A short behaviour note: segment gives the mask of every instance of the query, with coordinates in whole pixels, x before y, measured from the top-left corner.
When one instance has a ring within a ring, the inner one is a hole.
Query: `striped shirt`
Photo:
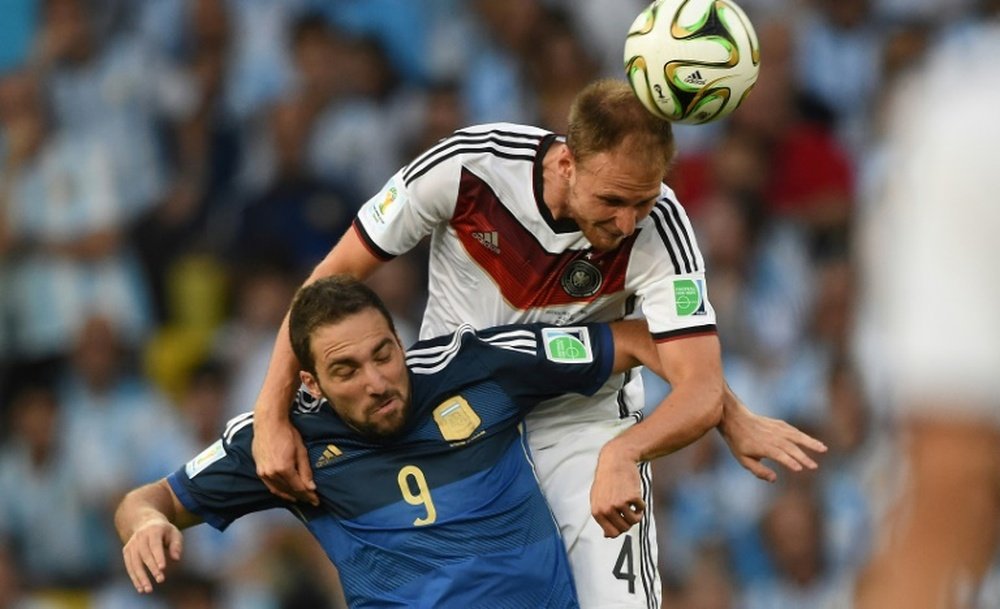
[[[560,325],[620,319],[641,311],[657,340],[715,331],[715,314],[705,290],[704,263],[687,216],[669,187],[664,184],[654,210],[618,248],[607,252],[594,251],[573,220],[554,220],[543,198],[542,162],[548,149],[560,139],[555,133],[524,125],[497,123],[466,128],[453,134],[397,172],[379,193],[363,205],[353,226],[372,253],[385,261],[410,250],[426,236],[431,235],[428,301],[420,334],[422,338],[448,333],[466,322],[479,329],[501,324],[539,322]],[[533,446],[539,433],[557,439],[568,425],[626,417],[642,407],[641,389],[621,375],[615,375],[595,397],[604,407],[579,411],[580,396],[564,397],[540,409],[528,420]]]

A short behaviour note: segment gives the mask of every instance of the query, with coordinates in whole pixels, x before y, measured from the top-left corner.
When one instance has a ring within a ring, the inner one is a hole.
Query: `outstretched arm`
[[[798,472],[804,468],[815,469],[817,464],[805,451],[824,453],[828,449],[823,443],[782,420],[756,414],[750,411],[726,383],[724,387],[722,419],[717,427],[737,461],[760,479],[770,482],[776,481],[778,474],[762,462],[766,458],[781,464],[791,471]],[[611,324],[615,342],[615,373],[642,364],[669,382],[670,378],[665,373],[654,343],[648,332],[648,326],[644,320],[626,320]]]
[[[703,336],[656,344],[650,336],[645,321],[628,320],[611,324],[615,345],[614,372],[621,372],[641,363],[672,384],[672,391],[648,419],[623,433],[602,448],[591,494],[592,513],[609,537],[617,536],[639,521],[644,510],[636,464],[679,450],[703,435],[712,426],[718,427],[738,461],[761,479],[773,481],[777,475],[760,461],[770,457],[794,471],[800,471],[803,466],[815,469],[816,463],[805,454],[803,448],[825,453],[826,446],[783,421],[754,414],[733,394],[722,376],[718,339],[714,336]]]
[[[286,500],[292,501],[301,500],[317,506],[318,501],[307,452],[300,436],[289,421],[289,408],[299,384],[299,364],[291,348],[289,333],[289,320],[286,314],[278,333],[264,382],[254,407],[254,437],[252,449],[258,475],[272,493]],[[338,274],[348,274],[360,280],[365,279],[381,265],[382,261],[370,252],[352,226],[334,248],[315,268],[304,284],[309,284],[319,279]]]
[[[120,538],[124,544],[123,557],[126,569],[133,584],[139,593],[152,593],[151,575],[158,584],[164,581],[168,558],[175,562],[181,558],[183,542],[180,530],[201,522],[200,518],[185,509],[164,478],[156,482],[136,489],[128,493],[117,508],[114,520]]]
[[[628,363],[628,356],[645,364],[653,352],[657,355],[651,362],[656,372],[671,382],[672,391],[647,420],[630,428],[604,446],[600,454],[591,493],[592,514],[608,537],[617,537],[639,521],[645,508],[641,495],[638,464],[672,452],[689,444],[718,424],[721,418],[724,381],[718,340],[715,335],[694,336],[653,345],[648,330],[642,340],[632,326],[612,326],[616,350],[615,369]]]
[[[817,464],[803,449],[819,453],[826,453],[827,447],[823,443],[782,420],[756,414],[748,409],[726,383],[723,404],[723,416],[718,428],[734,457],[744,467],[762,480],[775,483],[778,474],[762,462],[765,457],[781,464],[791,471],[799,472],[804,468],[817,469]]]

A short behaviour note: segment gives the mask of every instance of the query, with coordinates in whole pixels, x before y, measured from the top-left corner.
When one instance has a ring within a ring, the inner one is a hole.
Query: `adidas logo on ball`
[[[684,79],[684,82],[691,84],[702,86],[706,83],[701,74],[699,70],[695,70]]]

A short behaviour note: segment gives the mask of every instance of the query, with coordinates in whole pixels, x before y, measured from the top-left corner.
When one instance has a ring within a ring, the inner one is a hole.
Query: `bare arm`
[[[723,397],[723,416],[717,428],[727,443],[735,459],[744,467],[762,480],[773,482],[777,479],[777,473],[762,463],[767,458],[779,463],[791,471],[796,472],[804,468],[815,469],[817,464],[804,450],[822,453],[828,449],[824,444],[784,421],[756,414],[749,410],[725,383]],[[663,368],[656,346],[648,332],[647,324],[642,320],[628,320],[611,324],[615,342],[615,357],[614,372],[621,372],[637,365],[644,365],[665,380],[671,381]]]
[[[291,348],[289,333],[289,320],[286,314],[278,333],[264,382],[254,407],[254,437],[252,449],[257,466],[257,473],[271,492],[285,500],[302,500],[317,506],[318,502],[307,453],[302,440],[289,421],[289,408],[299,384],[299,364]],[[365,279],[381,265],[382,261],[369,251],[356,231],[352,226],[344,235],[335,247],[314,269],[304,284],[309,284],[319,279],[338,274],[347,274],[361,280]]]
[[[185,509],[164,478],[156,482],[136,489],[128,493],[117,508],[114,519],[119,536],[124,544],[123,557],[127,573],[139,593],[152,593],[151,575],[158,584],[164,582],[168,556],[174,562],[181,558],[183,541],[180,530],[201,522],[200,518]]]
[[[689,444],[717,425],[722,418],[724,385],[719,342],[715,335],[691,337],[660,343],[655,346],[660,374],[671,381],[672,391],[646,421],[632,427],[605,445],[600,454],[591,494],[592,514],[608,537],[615,537],[639,521],[645,508],[641,495],[641,487],[637,465],[677,450]],[[626,328],[615,331],[616,352],[620,350],[618,340],[624,338],[623,348],[635,359],[648,358],[648,346],[642,347],[634,330]]]
[[[641,319],[615,321],[609,325],[614,343],[614,360],[612,368],[613,373],[622,373],[640,365],[647,367],[662,378],[667,379],[662,366],[656,344],[650,335],[647,322]]]

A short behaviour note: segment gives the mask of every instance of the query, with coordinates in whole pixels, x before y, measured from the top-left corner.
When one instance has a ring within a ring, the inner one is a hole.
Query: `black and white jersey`
[[[420,334],[422,338],[446,334],[465,323],[480,328],[511,323],[575,324],[590,321],[611,321],[642,312],[657,340],[715,331],[715,314],[706,295],[703,259],[684,210],[666,184],[653,211],[618,248],[604,253],[593,250],[573,220],[553,219],[543,200],[542,159],[559,136],[545,130],[507,122],[470,127],[453,134],[397,172],[380,192],[362,207],[353,225],[370,251],[384,261],[406,252],[430,234],[429,298]],[[639,399],[627,405],[619,394],[626,381],[617,374],[597,396],[607,404],[604,409],[544,408],[546,416],[596,420],[625,416],[642,405]],[[578,401],[580,397],[566,397],[560,401]]]

